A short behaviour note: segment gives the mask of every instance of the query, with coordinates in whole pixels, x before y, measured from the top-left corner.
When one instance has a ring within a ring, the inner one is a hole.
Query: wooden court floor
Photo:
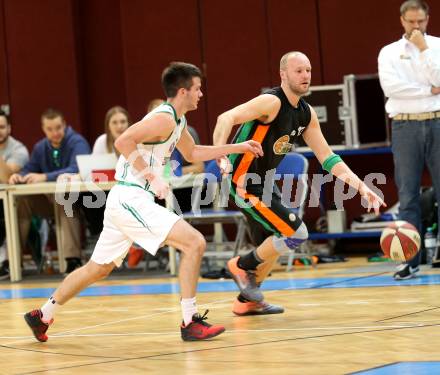
[[[23,313],[42,304],[47,298],[22,298],[19,292],[24,289],[39,292],[39,288],[55,287],[56,283],[0,283],[0,291],[12,293],[12,297],[0,299],[0,374],[228,374],[347,374],[399,362],[426,361],[440,361],[440,309],[438,277],[436,270],[424,270],[423,275],[432,275],[433,281],[421,285],[392,281],[390,269],[381,269],[355,260],[331,265],[319,265],[317,269],[303,268],[287,273],[283,271],[274,272],[270,281],[286,287],[265,291],[266,301],[285,306],[285,314],[236,318],[231,312],[231,304],[236,291],[204,292],[198,294],[198,302],[201,312],[208,307],[210,321],[226,326],[227,332],[211,341],[189,343],[181,341],[179,332],[180,314],[178,294],[135,294],[140,286],[156,286],[177,282],[173,279],[112,280],[100,283],[102,295],[77,297],[60,310],[49,332],[49,341],[45,343],[36,342],[22,319]],[[119,286],[130,288],[131,294],[109,295],[111,288]],[[389,286],[368,285],[373,280],[389,280]],[[319,282],[307,288],[308,282]],[[45,289],[40,293],[51,293]]]

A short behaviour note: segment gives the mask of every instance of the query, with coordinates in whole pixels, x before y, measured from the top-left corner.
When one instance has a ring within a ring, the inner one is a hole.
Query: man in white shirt
[[[11,131],[11,126],[8,117],[4,111],[0,111],[0,183],[6,184],[12,174],[20,171],[29,159],[29,153],[25,146],[10,135]]]
[[[420,187],[425,161],[429,169],[438,201],[440,201],[440,39],[426,34],[426,30],[429,19],[429,7],[424,1],[410,0],[404,2],[400,8],[400,20],[405,32],[401,39],[382,48],[378,58],[378,68],[381,87],[388,98],[386,109],[392,120],[392,147],[395,170],[395,178],[398,189],[400,204],[399,217],[415,226],[422,234],[420,199]],[[419,271],[420,253],[406,264],[400,265],[393,277],[397,280],[411,279]]]
[[[20,171],[29,159],[29,154],[27,148],[20,142],[11,136],[11,125],[8,117],[5,112],[0,110],[0,183],[4,184],[8,183],[8,180],[11,175]],[[0,223],[0,243],[2,244],[0,247],[0,280],[9,278],[9,263],[7,259],[7,253],[6,242],[4,241],[5,235],[4,223]],[[0,209],[1,220],[3,220],[3,205]]]

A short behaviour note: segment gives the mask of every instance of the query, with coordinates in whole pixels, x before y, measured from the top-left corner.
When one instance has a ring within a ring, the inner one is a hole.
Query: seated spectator
[[[29,159],[28,149],[20,142],[11,136],[11,125],[8,117],[4,111],[0,111],[0,183],[5,184],[7,183],[11,175],[20,171]]]
[[[119,153],[115,150],[114,145],[115,140],[131,125],[130,117],[128,111],[124,108],[120,106],[114,106],[107,111],[104,121],[104,129],[105,133],[99,136],[94,143],[92,154],[108,154],[113,153],[119,158]],[[102,231],[105,206],[104,207],[94,208],[82,207],[88,225],[87,226],[91,236],[97,236]],[[91,193],[83,193],[82,196],[87,196]]]
[[[90,153],[90,148],[86,140],[69,126],[67,126],[63,115],[59,110],[48,109],[41,115],[42,129],[46,137],[35,144],[29,161],[19,173],[12,174],[9,180],[11,184],[25,183],[30,184],[48,181],[54,181],[78,174],[78,167],[76,161],[77,155]],[[81,266],[81,237],[80,233],[81,225],[78,213],[75,207],[73,217],[68,217],[64,211],[64,207],[55,203],[55,199],[53,194],[46,195],[24,196],[17,200],[17,209],[20,220],[19,225],[21,248],[25,246],[29,232],[32,214],[39,215],[48,218],[53,217],[55,204],[60,220],[61,229],[63,234],[60,242],[65,254],[67,263],[66,274]]]
[[[104,124],[105,133],[101,135],[97,138],[93,147],[92,154],[102,154],[113,153],[118,154],[114,147],[114,142],[131,124],[130,117],[128,111],[122,107],[116,106],[109,109],[106,114]]]
[[[5,184],[7,183],[11,175],[20,171],[29,158],[28,151],[24,145],[11,136],[11,125],[8,117],[6,113],[0,110],[0,183]],[[0,204],[0,243],[2,244],[0,247],[0,280],[5,279],[9,277],[9,263],[7,259],[7,245],[5,239],[5,234],[3,206]]]

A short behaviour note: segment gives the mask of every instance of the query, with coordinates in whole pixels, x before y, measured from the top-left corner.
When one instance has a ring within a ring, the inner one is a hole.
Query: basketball
[[[405,262],[411,259],[416,255],[420,248],[421,241],[420,236],[416,228],[411,224],[405,221],[396,221],[385,228],[382,233],[380,240],[380,244],[385,256],[397,261]]]

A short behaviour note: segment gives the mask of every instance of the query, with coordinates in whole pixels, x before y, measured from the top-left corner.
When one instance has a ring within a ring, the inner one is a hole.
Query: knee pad
[[[290,250],[295,249],[308,238],[308,231],[306,225],[302,223],[297,229],[293,236],[287,237],[273,237],[273,243],[274,247],[278,253],[282,254]]]

